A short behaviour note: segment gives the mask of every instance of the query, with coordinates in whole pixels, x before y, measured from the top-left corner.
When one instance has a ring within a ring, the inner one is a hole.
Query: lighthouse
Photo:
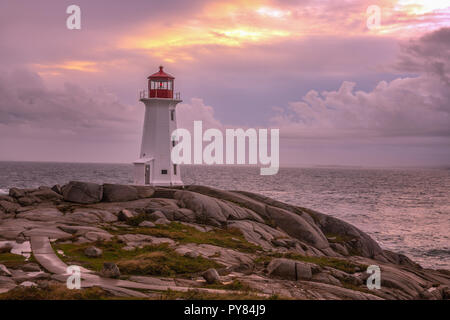
[[[173,163],[171,157],[171,151],[175,144],[172,134],[177,128],[176,119],[176,105],[181,102],[179,93],[174,94],[174,82],[175,78],[163,70],[163,66],[159,66],[159,71],[148,77],[148,90],[140,91],[140,101],[144,103],[145,107],[145,112],[141,146],[140,153],[140,158],[134,162],[134,184],[139,185],[166,186],[183,185],[181,178],[179,165]]]

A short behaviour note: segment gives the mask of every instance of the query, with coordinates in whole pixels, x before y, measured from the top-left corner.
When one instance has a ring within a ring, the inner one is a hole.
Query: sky
[[[205,128],[278,128],[280,132],[280,161],[282,166],[450,166],[450,3],[443,0],[266,0],[258,1],[244,0],[212,1],[200,0],[132,1],[44,0],[40,1],[0,0],[0,161],[131,162],[138,158],[145,106],[138,101],[139,91],[146,88],[147,76],[157,71],[160,64],[175,77],[175,90],[180,92],[183,102],[177,106],[178,127],[190,128],[194,120],[202,120]],[[81,8],[81,30],[70,30],[66,27],[67,7],[74,4]],[[376,5],[380,10],[379,25],[374,25],[369,7]]]

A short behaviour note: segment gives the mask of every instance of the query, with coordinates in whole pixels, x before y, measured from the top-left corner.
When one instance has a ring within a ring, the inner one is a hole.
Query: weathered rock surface
[[[67,185],[63,186],[62,190],[63,196],[65,201],[83,204],[96,203],[101,201],[103,196],[103,186],[93,183],[80,182],[76,181],[70,181]]]
[[[282,258],[278,258],[271,261],[267,267],[268,274],[271,276],[278,277],[288,280],[308,280],[312,278],[312,264],[291,260]]]
[[[0,265],[0,276],[2,276],[11,277],[12,275],[10,271],[9,271],[7,267],[1,264]]]
[[[122,202],[136,200],[139,198],[137,189],[132,186],[125,185],[103,184],[103,201],[110,202]]]
[[[450,272],[424,269],[403,255],[383,249],[365,233],[350,224],[325,214],[280,202],[254,193],[239,191],[225,191],[203,186],[188,186],[184,188],[158,188],[71,182],[63,187],[28,189],[11,188],[8,196],[0,196],[0,253],[7,253],[32,237],[46,237],[64,243],[89,244],[85,254],[92,257],[101,257],[100,243],[118,239],[124,251],[132,252],[144,247],[161,245],[169,251],[191,259],[207,259],[220,265],[215,271],[207,270],[211,275],[210,283],[221,280],[225,283],[237,279],[261,293],[299,299],[450,299]],[[53,277],[38,265],[24,262],[11,268],[0,256],[0,292],[5,292],[24,282],[39,283]],[[200,283],[194,279],[162,278],[131,275],[132,281],[156,285],[199,287]],[[369,291],[365,285],[368,276],[365,267],[376,264],[381,270],[381,289]],[[120,271],[115,263],[105,263],[102,276],[119,278]],[[197,234],[188,234],[188,226],[196,229]],[[124,295],[126,291],[109,288],[114,292]],[[247,247],[238,246],[240,241],[247,241]],[[214,237],[226,232],[229,238]]]
[[[13,202],[5,201],[7,200],[0,200],[0,208],[3,209],[4,212],[9,213],[15,213],[20,207],[20,205]]]
[[[88,257],[92,258],[96,258],[102,256],[103,252],[102,250],[94,246],[92,246],[85,249],[84,254]]]
[[[155,227],[155,224],[153,222],[149,221],[144,221],[140,223],[139,226],[140,227],[147,227],[152,228],[150,227]]]
[[[101,270],[102,275],[108,278],[116,278],[120,277],[121,274],[119,269],[117,265],[115,263],[111,263],[107,262],[109,263],[104,263],[102,271]]]
[[[211,268],[213,269],[209,269],[202,274],[203,277],[209,285],[210,284],[219,283],[220,281],[220,277],[217,271],[218,270]]]

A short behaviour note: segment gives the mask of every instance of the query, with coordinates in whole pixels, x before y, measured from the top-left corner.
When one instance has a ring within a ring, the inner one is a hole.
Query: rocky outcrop
[[[312,277],[312,268],[314,267],[318,268],[317,266],[312,264],[286,259],[278,258],[271,261],[267,267],[268,274],[273,277],[278,277],[287,280],[310,280]]]
[[[63,196],[65,201],[84,204],[94,203],[101,202],[103,195],[103,186],[93,183],[80,182],[76,181],[70,181],[67,185],[63,186],[62,190]]]
[[[209,285],[210,284],[219,283],[220,281],[220,277],[216,269],[212,268],[210,269],[209,269],[202,274],[203,277]]]
[[[104,277],[111,278],[116,278],[120,277],[121,274],[119,269],[117,265],[114,263],[106,262],[108,263],[104,263],[101,273]]]
[[[212,280],[205,279],[210,283],[221,281],[224,285],[237,279],[255,291],[264,294],[275,294],[296,299],[449,299],[450,272],[423,269],[404,255],[382,249],[370,236],[352,225],[326,214],[288,204],[249,192],[220,190],[204,186],[188,186],[184,188],[158,188],[77,182],[71,182],[61,188],[11,189],[8,196],[0,196],[0,292],[10,290],[24,282],[47,281],[50,275],[38,266],[31,268],[27,263],[17,264],[12,268],[1,259],[1,254],[8,253],[32,238],[45,237],[64,243],[81,246],[80,252],[87,257],[101,259],[111,247],[102,248],[101,244],[106,242],[122,248],[126,255],[140,254],[149,246],[183,258],[213,262],[214,269],[208,270]],[[126,275],[143,281],[181,283],[199,287],[203,282],[201,272],[191,274],[192,279],[153,279],[136,274]],[[366,269],[371,264],[381,268],[381,290],[370,291],[364,284],[368,276]],[[120,271],[113,260],[100,273],[105,277],[120,277]],[[161,253],[145,252],[148,259],[161,257]]]
[[[96,258],[102,256],[103,252],[102,250],[94,246],[90,246],[92,247],[89,247],[84,250],[84,254],[88,257],[92,258]]]

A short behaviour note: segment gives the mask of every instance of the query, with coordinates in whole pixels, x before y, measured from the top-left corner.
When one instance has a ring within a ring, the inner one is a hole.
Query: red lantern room
[[[173,99],[174,77],[168,74],[163,71],[163,66],[159,66],[159,72],[157,72],[148,77],[148,82],[149,98],[166,98]]]

